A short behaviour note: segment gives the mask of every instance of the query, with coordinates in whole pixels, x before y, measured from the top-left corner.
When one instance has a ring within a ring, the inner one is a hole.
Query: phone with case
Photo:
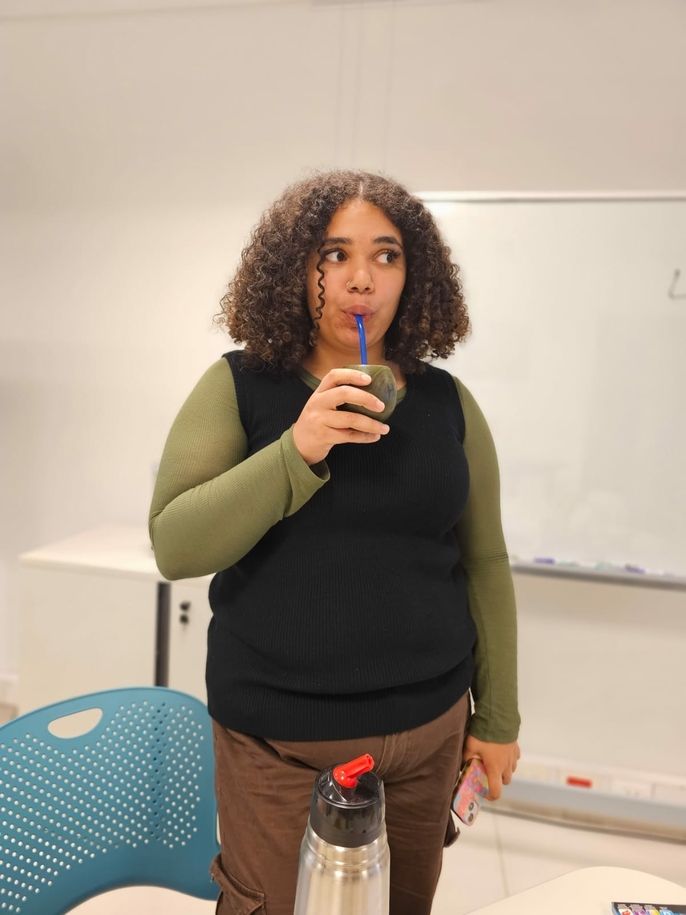
[[[468,826],[472,825],[478,814],[482,799],[488,795],[488,782],[483,762],[479,758],[475,757],[468,760],[463,766],[452,799],[451,808],[461,822]]]

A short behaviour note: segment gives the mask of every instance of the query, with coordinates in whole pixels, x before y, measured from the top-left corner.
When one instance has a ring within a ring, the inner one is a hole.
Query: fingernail
[[[359,377],[364,380],[370,381],[372,380],[370,375],[369,374],[360,372],[359,374],[358,372]]]
[[[379,411],[384,409],[385,405],[380,399],[376,399],[376,401],[375,402]]]

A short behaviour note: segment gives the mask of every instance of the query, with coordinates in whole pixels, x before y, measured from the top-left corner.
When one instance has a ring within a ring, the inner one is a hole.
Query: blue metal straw
[[[367,365],[367,358],[366,337],[364,327],[364,320],[362,315],[354,315],[357,323],[360,346],[360,365]]]

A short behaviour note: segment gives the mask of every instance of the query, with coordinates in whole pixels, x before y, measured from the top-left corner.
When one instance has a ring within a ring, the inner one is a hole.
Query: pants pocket
[[[444,842],[444,847],[447,848],[456,842],[460,834],[460,830],[456,827],[454,817],[451,811],[448,815],[448,820]]]
[[[216,909],[216,915],[252,915],[257,912],[261,915],[266,912],[265,907],[265,895],[260,891],[249,888],[222,867],[220,854],[211,863],[210,874],[221,890]]]

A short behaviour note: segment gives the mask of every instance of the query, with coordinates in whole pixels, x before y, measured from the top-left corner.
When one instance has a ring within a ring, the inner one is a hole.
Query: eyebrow
[[[326,238],[322,241],[322,245],[327,244],[333,244],[352,245],[353,243],[352,239],[345,237],[336,236]],[[372,240],[372,244],[386,243],[396,245],[402,249],[402,245],[398,239],[391,235],[379,236]]]

